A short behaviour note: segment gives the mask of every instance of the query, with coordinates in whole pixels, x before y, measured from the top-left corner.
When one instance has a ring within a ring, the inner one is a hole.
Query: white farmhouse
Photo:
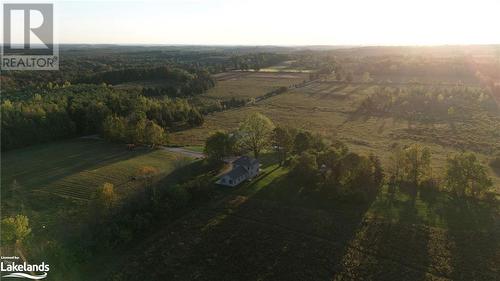
[[[228,172],[221,176],[217,183],[217,184],[234,187],[235,186],[246,180],[248,180],[258,175],[259,171],[259,163],[257,159],[246,156],[242,156],[232,162],[232,169]]]

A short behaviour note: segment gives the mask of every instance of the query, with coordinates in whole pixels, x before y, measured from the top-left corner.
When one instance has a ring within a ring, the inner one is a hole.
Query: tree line
[[[460,152],[448,156],[443,174],[435,174],[432,169],[432,154],[429,148],[417,143],[407,146],[395,145],[392,150],[392,154],[388,166],[388,172],[389,178],[388,183],[390,192],[395,192],[397,187],[407,189],[414,200],[419,189],[424,191],[435,190],[440,190],[449,192],[458,197],[470,197],[490,199],[494,199],[494,194],[489,192],[493,184],[491,179],[488,175],[487,168],[482,164],[474,153],[468,152]]]
[[[498,115],[498,108],[487,91],[483,89],[463,86],[449,87],[434,87],[415,86],[411,87],[378,87],[374,88],[372,93],[362,100],[358,108],[358,112],[365,114],[376,115],[390,115],[404,119],[411,119],[425,122],[429,122],[452,119],[459,120],[467,119],[472,115],[474,111],[480,110],[493,113],[492,114]]]
[[[187,96],[198,95],[215,86],[215,81],[210,75],[208,71],[201,69],[190,69],[186,70],[167,66],[162,67],[148,68],[129,68],[104,72],[90,76],[78,78],[76,82],[81,83],[102,84],[102,83],[114,85],[127,82],[146,81],[159,81],[168,83],[164,89],[160,88],[147,88],[144,94],[153,96],[166,95],[174,97],[181,96]]]
[[[281,125],[275,126],[271,120],[262,114],[256,113],[247,117],[236,131],[230,133],[222,132],[217,132],[207,138],[205,145],[205,152],[209,158],[215,161],[220,161],[228,156],[245,154],[251,152],[256,158],[265,150],[274,150],[278,154],[280,165],[287,165],[290,169],[290,175],[296,177],[296,182],[302,182],[312,189],[321,190],[331,195],[335,194],[340,198],[346,198],[360,200],[366,200],[375,196],[379,188],[384,184],[388,185],[390,191],[395,191],[397,187],[409,192],[415,196],[419,190],[447,191],[458,197],[471,197],[491,199],[493,193],[489,192],[493,184],[487,173],[487,169],[473,153],[465,152],[449,155],[444,173],[435,175],[432,170],[432,153],[429,149],[417,143],[408,146],[394,145],[390,160],[384,170],[378,156],[373,154],[363,155],[350,151],[346,145],[340,141],[331,141],[309,131]]]
[[[33,144],[55,140],[92,134],[102,134],[111,140],[139,142],[153,140],[141,136],[147,135],[144,128],[148,128],[147,132],[159,132],[163,135],[170,129],[198,126],[202,124],[204,119],[196,107],[192,105],[185,99],[176,98],[172,99],[165,97],[161,99],[148,98],[141,95],[117,90],[107,86],[87,85],[70,85],[54,89],[48,89],[21,100],[12,101],[8,99],[3,99],[1,104],[2,124],[2,151]],[[118,133],[120,127],[115,120],[123,121],[123,132]],[[158,138],[154,137],[154,144]],[[122,138],[116,136],[128,136]]]
[[[239,70],[253,70],[257,71],[263,68],[278,64],[288,59],[290,57],[286,54],[270,53],[256,53],[252,54],[248,54],[232,56],[230,60],[234,69]]]
[[[190,103],[194,105],[198,108],[199,112],[204,115],[215,112],[219,112],[230,109],[235,108],[243,107],[248,103],[252,101],[252,99],[246,98],[236,98],[232,97],[231,99],[223,100],[202,99],[194,98],[190,99]]]

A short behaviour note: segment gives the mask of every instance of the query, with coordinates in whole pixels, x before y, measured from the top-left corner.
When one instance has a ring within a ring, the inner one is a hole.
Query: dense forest
[[[290,57],[284,54],[268,53],[259,53],[257,54],[250,54],[235,56],[231,57],[231,61],[233,64],[233,68],[239,70],[259,70],[262,68],[278,64],[288,59]]]
[[[155,95],[182,96],[190,96],[202,93],[215,85],[215,81],[211,78],[209,73],[205,70],[192,70],[192,73],[182,69],[165,67],[158,67],[156,68],[144,68],[140,69],[134,68],[99,73],[88,77],[81,78],[76,82],[79,83],[102,84],[102,83],[114,85],[122,83],[138,81],[160,81],[167,84],[165,91]]]
[[[190,105],[187,100],[181,99],[164,97],[160,99],[154,99],[123,91],[116,90],[110,87],[102,85],[68,85],[46,90],[42,90],[30,97],[20,100],[11,100],[4,98],[1,105],[2,113],[2,149],[6,150],[42,142],[72,137],[103,133],[106,128],[103,124],[107,117],[113,116],[127,119],[129,126],[123,129],[129,133],[120,132],[124,137],[119,140],[142,143],[144,138],[132,135],[144,134],[141,129],[144,122],[150,121],[162,128],[161,133],[165,130],[174,129],[179,126],[194,126],[199,125],[203,122],[203,118],[196,108]]]

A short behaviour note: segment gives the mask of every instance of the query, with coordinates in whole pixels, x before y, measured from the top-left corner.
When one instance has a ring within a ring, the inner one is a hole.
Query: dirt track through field
[[[206,157],[204,153],[195,151],[189,150],[179,147],[166,147],[164,146],[161,148],[170,152],[181,154],[188,157],[198,159],[202,159]]]

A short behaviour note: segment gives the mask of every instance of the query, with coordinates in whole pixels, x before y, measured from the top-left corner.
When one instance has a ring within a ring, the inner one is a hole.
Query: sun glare
[[[77,2],[73,1],[57,2],[60,31],[59,37],[62,43],[101,43],[180,44],[278,45],[416,45],[449,44],[483,44],[500,43],[500,18],[498,14],[500,10],[500,1],[489,0],[467,1],[442,0],[402,1],[392,0],[370,1],[361,0],[345,1],[312,0],[306,1],[263,0],[245,1],[216,0],[212,1],[183,0],[173,1],[147,1],[145,6],[133,1]]]

